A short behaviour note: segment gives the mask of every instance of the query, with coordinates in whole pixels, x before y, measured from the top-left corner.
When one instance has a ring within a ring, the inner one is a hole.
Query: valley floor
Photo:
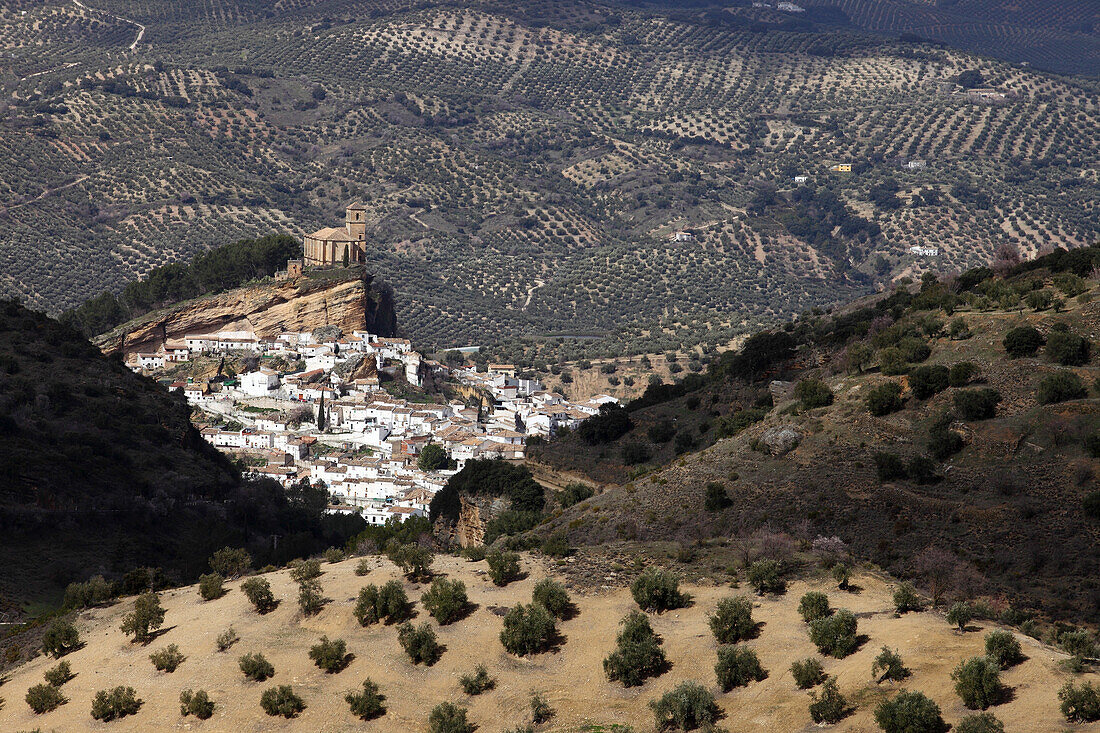
[[[749,591],[699,583],[684,588],[695,597],[692,607],[650,617],[673,666],[662,676],[630,690],[606,681],[601,662],[613,647],[619,620],[635,607],[627,588],[606,586],[585,596],[571,590],[580,614],[559,626],[566,642],[556,651],[520,660],[505,653],[499,640],[503,609],[530,599],[533,583],[554,570],[538,559],[524,556],[525,579],[499,589],[489,581],[483,563],[439,555],[433,569],[465,582],[477,609],[463,621],[439,628],[417,602],[426,585],[405,584],[419,614],[414,623],[430,622],[447,650],[433,667],[413,666],[400,648],[394,626],[360,627],[351,613],[359,588],[401,576],[389,562],[378,557],[367,577],[355,576],[356,559],[322,567],[321,585],[331,601],[317,617],[303,618],[297,609],[295,585],[285,570],[266,574],[281,604],[267,616],[256,615],[234,581],[228,594],[213,602],[201,603],[196,586],[165,591],[160,597],[167,611],[164,633],[147,647],[129,643],[119,629],[122,616],[132,608],[132,599],[82,614],[76,622],[87,645],[66,657],[77,676],[61,689],[71,701],[52,712],[36,717],[22,699],[55,660],[41,656],[16,669],[0,689],[0,730],[221,731],[424,731],[430,708],[447,699],[467,706],[481,733],[493,733],[528,723],[530,693],[542,692],[557,713],[544,730],[575,730],[587,723],[625,723],[640,731],[653,730],[652,717],[646,703],[685,679],[696,679],[712,690],[726,715],[721,725],[729,730],[801,731],[814,729],[808,714],[809,693],[797,690],[789,672],[790,662],[816,655],[796,608],[806,590],[825,590],[835,608],[848,608],[858,615],[860,633],[869,637],[856,653],[843,660],[825,659],[826,673],[837,676],[841,691],[856,708],[835,730],[873,731],[873,706],[901,687],[924,692],[941,705],[946,721],[955,725],[967,712],[954,692],[949,673],[961,659],[983,653],[983,637],[994,625],[978,621],[980,629],[956,634],[940,615],[925,611],[894,618],[890,583],[866,573],[854,579],[858,592],[846,594],[824,580],[796,581],[780,597],[754,598],[754,617],[763,624],[760,636],[749,643],[770,675],[766,680],[722,694],[713,673],[716,647],[705,619],[720,598]],[[1017,633],[1027,659],[1001,675],[1012,691],[1011,700],[992,709],[1008,731],[1055,731],[1067,728],[1058,709],[1057,691],[1070,676],[1058,668],[1065,655]],[[106,724],[94,721],[88,713],[95,691],[121,684],[133,686],[144,703],[136,715]],[[352,717],[342,696],[370,676],[386,697],[387,714],[366,724]],[[261,691],[275,684],[291,684],[308,706],[298,718],[289,721],[264,715],[258,703]],[[346,640],[354,659],[344,671],[331,676],[314,667],[306,652],[323,635]],[[873,684],[870,664],[884,644],[897,649],[913,675],[903,684]],[[178,694],[185,688],[205,689],[217,704],[213,717],[205,722],[179,716]],[[277,674],[264,684],[246,681],[237,666],[239,656],[259,650],[273,663]],[[496,688],[477,697],[463,695],[457,678],[483,662],[498,681]],[[155,671],[147,655],[170,643],[177,643],[187,658],[173,675]],[[242,639],[226,653],[216,652],[215,638],[231,624]],[[1100,724],[1072,727],[1079,731],[1099,731]]]

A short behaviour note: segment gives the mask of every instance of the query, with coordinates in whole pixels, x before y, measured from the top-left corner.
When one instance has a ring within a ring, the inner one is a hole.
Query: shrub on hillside
[[[360,577],[368,575],[372,569],[373,561],[369,558],[362,558],[357,563],[354,571],[355,575]]]
[[[505,586],[521,576],[519,557],[518,553],[493,550],[485,556],[488,564],[490,578],[496,586]]]
[[[605,673],[610,680],[621,682],[625,687],[640,686],[646,679],[660,675],[667,667],[667,659],[661,646],[661,639],[653,630],[646,615],[635,609],[620,622],[621,627],[616,640],[617,647],[603,662]]]
[[[83,583],[72,583],[67,586],[64,595],[63,608],[86,608],[102,604],[113,598],[115,594],[112,585],[101,576],[95,576]]]
[[[866,406],[871,414],[877,416],[884,416],[902,409],[904,403],[901,397],[902,391],[901,385],[894,382],[888,382],[871,389],[866,399]]]
[[[954,733],[1004,733],[1004,724],[989,712],[982,712],[984,713],[972,714],[962,718],[954,728]]]
[[[428,721],[428,733],[473,733],[477,727],[469,722],[467,716],[467,709],[448,702],[443,702],[434,707],[430,713]]]
[[[1085,682],[1078,686],[1071,682],[1067,682],[1059,692],[1060,710],[1068,722],[1090,722],[1100,720],[1100,687],[1094,685],[1090,682]]]
[[[942,713],[938,705],[922,693],[903,690],[892,699],[881,702],[876,708],[874,713],[875,721],[885,733],[941,733],[948,728],[942,718]]]
[[[121,629],[124,634],[132,635],[135,642],[146,643],[152,639],[155,632],[164,624],[165,612],[156,593],[148,592],[137,597],[134,602],[134,610],[123,618]]]
[[[1029,326],[1021,326],[1009,330],[1003,340],[1004,347],[1008,355],[1013,358],[1033,356],[1044,343],[1044,338],[1038,330]]]
[[[995,630],[987,634],[985,640],[985,649],[986,655],[995,661],[1003,669],[1007,669],[1023,661],[1024,657],[1020,643],[1011,632],[1004,630]]]
[[[718,658],[715,668],[718,683],[724,692],[728,692],[735,687],[743,687],[754,681],[761,681],[767,678],[767,673],[761,665],[755,651],[743,646],[733,645],[723,645],[717,651]]]
[[[392,550],[388,555],[390,560],[402,570],[410,580],[419,581],[425,581],[431,578],[431,566],[434,560],[434,556],[431,550],[417,543],[406,543]]]
[[[684,607],[688,602],[688,597],[679,590],[679,583],[675,576],[661,568],[651,567],[644,571],[631,585],[631,592],[633,598],[642,610],[659,612]]]
[[[707,617],[708,623],[718,644],[733,644],[754,637],[757,632],[757,626],[752,616],[752,604],[750,600],[743,596],[720,599],[714,612]]]
[[[1087,390],[1079,377],[1071,371],[1061,371],[1044,377],[1041,381],[1037,393],[1037,398],[1040,404],[1050,404],[1087,397]]]
[[[248,572],[251,567],[252,561],[248,552],[242,548],[232,548],[226,547],[214,553],[209,562],[210,568],[216,573],[225,578],[236,578]]]
[[[352,714],[362,720],[371,720],[380,716],[386,712],[384,704],[385,696],[380,693],[378,685],[368,678],[363,682],[361,690],[347,692],[344,699],[349,705]]]
[[[475,696],[492,689],[496,685],[496,680],[490,676],[484,664],[478,664],[475,668],[473,674],[462,675],[459,680],[464,692],[469,695]]]
[[[556,618],[563,620],[572,616],[575,611],[575,607],[566,590],[560,583],[550,578],[544,578],[536,583],[532,595],[532,602],[541,605]]]
[[[280,685],[275,687],[269,688],[262,693],[260,703],[263,710],[270,716],[281,716],[288,719],[294,718],[306,708],[305,702],[293,691],[290,685]]]
[[[519,604],[509,609],[504,618],[503,628],[500,634],[500,639],[507,652],[518,656],[525,656],[546,651],[552,645],[557,633],[556,622],[551,614],[542,606],[535,602],[528,605]]]
[[[842,658],[854,652],[858,645],[857,629],[858,625],[855,617],[849,610],[842,609],[827,617],[821,618],[811,623],[809,631],[811,640],[821,653],[838,658]]]
[[[415,627],[410,622],[404,622],[398,628],[398,641],[414,664],[432,665],[442,656],[443,648],[439,643],[435,633],[429,624],[425,623]]]
[[[749,566],[746,575],[749,584],[758,595],[779,594],[785,592],[786,584],[782,577],[782,565],[777,559],[762,559],[754,562]]]
[[[265,614],[274,609],[278,604],[271,590],[270,583],[266,578],[253,577],[248,579],[241,584],[241,589],[258,613]]]
[[[847,700],[839,691],[835,677],[828,677],[822,686],[820,694],[811,691],[811,701],[809,707],[811,718],[815,724],[835,724],[841,721],[848,713]]]
[[[170,673],[174,672],[178,667],[186,658],[179,648],[177,644],[171,644],[166,647],[153,653],[149,657],[154,667],[159,671]]]
[[[239,658],[239,668],[246,677],[254,681],[261,682],[273,676],[275,672],[273,665],[260,653],[256,652],[246,654]]]
[[[542,544],[540,548],[541,552],[549,557],[562,558],[569,556],[573,553],[573,549],[569,544],[566,535],[562,532],[555,532],[548,537]]]
[[[955,683],[955,690],[967,708],[972,709],[983,710],[998,703],[1004,695],[1004,689],[999,677],[1000,669],[997,663],[990,658],[982,656],[969,658],[960,663],[952,673],[951,678]]]
[[[649,706],[654,714],[657,731],[675,730],[688,731],[700,728],[709,729],[719,720],[720,710],[711,693],[699,683],[692,681],[684,681],[658,699],[650,701]]]
[[[970,605],[964,602],[957,602],[948,609],[945,617],[948,622],[957,627],[959,631],[965,631],[967,625],[973,618],[973,610]]]
[[[795,398],[801,401],[801,405],[805,409],[819,408],[833,404],[834,398],[834,393],[825,383],[818,379],[808,378],[800,381],[796,386],[793,393]]]
[[[732,506],[733,502],[730,498],[726,489],[721,483],[715,482],[708,482],[705,487],[704,504],[705,511],[713,512],[720,511]]]
[[[904,463],[898,455],[887,452],[876,452],[873,457],[876,467],[876,472],[880,481],[888,481],[902,479],[906,478],[906,472]]]
[[[798,610],[804,622],[809,623],[828,616],[832,613],[827,595],[818,591],[808,591],[800,600]]]
[[[411,605],[404,590],[399,581],[391,580],[381,587],[371,584],[360,590],[353,613],[360,625],[365,626],[382,621],[388,625],[405,619],[411,614]]]
[[[1091,343],[1083,337],[1066,330],[1054,330],[1048,335],[1045,351],[1048,359],[1064,366],[1080,366],[1088,363],[1091,355]]]
[[[96,693],[92,701],[91,714],[94,719],[106,722],[137,713],[143,703],[136,695],[135,691],[132,687],[118,686],[110,690],[101,690]]]
[[[181,692],[179,699],[180,705],[180,714],[185,717],[189,715],[193,715],[200,720],[205,720],[212,717],[215,705],[205,690],[192,691],[191,689],[186,689]]]
[[[234,644],[239,641],[239,637],[233,628],[234,627],[229,627],[218,636],[216,640],[216,646],[219,652],[225,652]]]
[[[292,580],[299,584],[309,581],[314,580],[323,574],[321,567],[320,559],[305,559],[292,563],[289,575]]]
[[[470,604],[468,598],[465,585],[462,581],[443,578],[437,578],[432,583],[430,588],[422,594],[421,603],[428,612],[441,625],[447,625],[462,618],[467,612]]]
[[[303,614],[307,616],[315,615],[322,610],[327,601],[321,591],[320,583],[314,579],[308,579],[300,582],[298,600],[300,609]]]
[[[968,385],[979,373],[979,368],[973,362],[964,361],[952,365],[949,370],[949,385],[952,387],[962,387]]]
[[[570,483],[561,491],[556,494],[556,498],[563,509],[568,508],[578,503],[586,500],[594,495],[594,489],[583,484],[577,483]],[[672,439],[670,434],[669,439]]]
[[[67,619],[58,619],[53,621],[44,633],[42,645],[43,652],[57,658],[61,657],[80,647],[81,643],[78,631],[73,623]]]
[[[953,396],[954,407],[961,417],[966,420],[980,420],[989,419],[995,416],[997,404],[1002,400],[999,392],[990,388],[982,388],[980,389],[966,389],[956,392]]]
[[[532,720],[535,725],[540,725],[549,721],[555,714],[553,709],[545,698],[540,694],[536,692],[531,694],[530,704]]]
[[[224,579],[219,573],[201,574],[199,581],[200,596],[205,602],[219,598],[225,594],[224,583]]]
[[[894,681],[900,681],[906,678],[910,673],[899,654],[883,645],[880,652],[874,659],[871,670],[872,677],[879,683],[887,680]]]
[[[26,694],[25,699],[28,705],[35,714],[43,714],[55,709],[69,701],[55,686],[48,684],[38,684],[29,688]]]
[[[61,687],[76,676],[72,671],[71,666],[68,661],[61,661],[55,666],[44,673],[44,677],[47,683],[54,687]]]
[[[309,649],[309,657],[315,664],[319,668],[330,674],[339,672],[346,668],[351,658],[347,653],[346,644],[342,639],[331,640],[326,636],[322,636],[321,640]]]
[[[808,689],[813,687],[822,682],[826,679],[822,662],[815,658],[808,658],[792,663],[790,670],[793,678],[796,684],[799,689]]]
[[[909,372],[909,386],[916,399],[925,400],[946,389],[949,385],[950,380],[948,367],[940,365],[933,366],[923,366],[915,368]]]
[[[845,563],[836,563],[831,570],[831,574],[839,589],[844,590],[848,590],[852,573],[850,568]]]
[[[923,605],[913,586],[909,583],[902,583],[895,591],[893,595],[893,600],[896,614],[901,615],[911,611],[922,611]]]

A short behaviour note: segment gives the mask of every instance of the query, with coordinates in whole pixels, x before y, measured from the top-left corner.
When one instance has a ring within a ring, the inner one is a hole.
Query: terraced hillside
[[[419,4],[404,2],[212,2],[196,6],[159,0],[103,0],[95,9],[64,2],[11,2],[0,10],[0,80],[6,89],[0,121],[0,240],[5,264],[0,289],[37,307],[58,310],[205,247],[281,229],[298,235],[339,221],[347,201],[360,199],[368,206],[371,266],[401,293],[400,320],[418,342],[447,346],[549,334],[596,336],[590,352],[661,351],[693,343],[724,344],[749,325],[847,298],[899,274],[949,270],[988,261],[1003,244],[1031,254],[1046,246],[1090,244],[1099,234],[1097,87],[1089,80],[1056,77],[934,46],[898,42],[827,26],[789,26],[779,17],[682,13],[578,2]],[[965,72],[1006,95],[993,100],[960,93],[951,80]],[[917,244],[939,247],[937,256],[910,254]],[[671,232],[688,228],[695,236],[671,243]],[[828,170],[838,163],[852,163],[851,174]]]

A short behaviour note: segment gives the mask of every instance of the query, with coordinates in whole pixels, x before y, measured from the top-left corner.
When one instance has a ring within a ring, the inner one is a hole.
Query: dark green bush
[[[906,472],[904,463],[900,457],[895,454],[887,452],[875,452],[874,457],[878,479],[882,481],[888,481],[906,478]]]
[[[1044,343],[1043,335],[1035,328],[1028,326],[1021,326],[1009,330],[1003,340],[1004,347],[1009,357],[1016,358],[1033,356]]]
[[[327,636],[322,636],[321,640],[309,649],[309,657],[319,668],[330,674],[339,672],[346,668],[351,658],[347,653],[346,644],[343,639],[329,640]]]
[[[821,661],[815,658],[809,658],[792,663],[790,670],[798,688],[801,689],[809,689],[824,681],[826,677],[823,666]]]
[[[1050,404],[1087,397],[1087,390],[1081,380],[1076,374],[1066,371],[1061,371],[1044,377],[1040,382],[1037,394],[1037,398],[1040,404]]]
[[[803,409],[812,409],[831,405],[834,401],[834,393],[825,383],[818,379],[808,378],[800,381],[794,389],[794,397],[801,401]]]
[[[620,450],[620,457],[623,464],[629,466],[644,463],[650,459],[651,453],[648,447],[642,443],[634,442],[628,442],[623,444]]]
[[[484,664],[478,664],[475,668],[474,673],[461,676],[459,681],[465,693],[472,696],[478,695],[495,687],[496,680],[490,676]]]
[[[876,678],[876,682],[880,683],[886,680],[895,681],[900,681],[909,676],[910,672],[904,665],[903,661],[899,654],[895,651],[883,646],[873,662],[871,670],[872,677]]]
[[[190,689],[186,689],[181,692],[179,699],[180,705],[180,714],[183,716],[193,715],[200,720],[205,720],[212,717],[215,707],[215,703],[210,699],[208,693],[204,690],[193,691]]]
[[[708,623],[718,644],[732,644],[755,637],[757,630],[757,625],[752,616],[752,602],[747,598],[742,596],[720,599],[714,612],[708,616]]]
[[[708,482],[705,488],[704,507],[706,511],[713,512],[720,511],[732,506],[732,501],[729,496],[726,489],[721,483],[715,482]]]
[[[558,492],[556,496],[562,508],[567,508],[582,501],[586,500],[594,495],[594,489],[583,484],[577,483],[569,483],[562,491]],[[672,439],[670,434],[669,439]]]
[[[985,649],[986,655],[995,661],[1003,670],[1022,662],[1024,657],[1020,643],[1011,632],[1003,630],[995,630],[986,635],[985,642]]]
[[[892,699],[884,701],[877,706],[874,713],[875,721],[885,733],[943,733],[947,728],[942,718],[942,713],[938,705],[921,693],[902,690]]]
[[[834,677],[828,677],[825,681],[819,694],[811,691],[811,699],[809,710],[813,722],[817,724],[836,724],[844,718],[848,711],[846,698],[840,693]]]
[[[762,559],[754,562],[749,566],[746,575],[749,584],[757,594],[780,594],[785,592],[786,584],[782,577],[782,565],[778,560],[770,559]]]
[[[755,651],[742,646],[732,645],[723,645],[717,651],[718,658],[715,668],[718,683],[724,692],[728,692],[735,687],[743,687],[754,681],[761,681],[767,678],[767,673],[761,665]]]
[[[810,624],[810,638],[821,653],[838,658],[843,658],[855,651],[859,643],[857,635],[857,620],[851,612],[845,609],[841,609],[832,615],[818,619]]]
[[[575,607],[566,590],[560,583],[550,578],[544,578],[537,582],[533,590],[532,597],[532,602],[542,606],[557,619],[566,619],[572,616]]]
[[[299,593],[298,600],[300,609],[303,614],[307,616],[315,615],[321,611],[327,601],[322,594],[320,583],[314,579],[306,579],[299,582]]]
[[[171,644],[161,650],[150,654],[150,659],[154,666],[159,671],[163,671],[169,673],[173,673],[186,658],[176,644]]]
[[[526,605],[518,604],[510,609],[505,616],[500,638],[504,647],[509,653],[519,656],[525,656],[546,651],[555,640],[557,632],[556,623],[552,615],[542,606],[536,603]]]
[[[543,542],[540,548],[541,552],[549,557],[560,558],[567,557],[573,553],[573,549],[569,544],[566,535],[562,532],[555,532]]]
[[[224,579],[220,574],[214,573],[200,575],[199,583],[200,595],[205,602],[219,598],[225,594],[224,583]]]
[[[549,721],[554,715],[554,711],[547,700],[540,694],[536,692],[531,695],[530,705],[533,724],[540,725]]]
[[[429,716],[428,725],[429,733],[473,733],[477,727],[469,722],[467,716],[467,709],[445,701],[433,708]]]
[[[411,614],[411,605],[400,582],[395,580],[390,580],[380,588],[372,584],[365,586],[359,593],[353,614],[361,625],[365,626],[382,621],[389,625],[406,619]]]
[[[908,583],[902,583],[895,591],[893,595],[893,600],[895,607],[895,612],[899,615],[912,611],[922,611],[923,605],[920,599],[912,585]]]
[[[398,628],[398,641],[414,664],[433,665],[442,655],[443,647],[439,644],[435,633],[429,624],[425,623],[415,627],[410,622],[404,622]]]
[[[832,613],[827,595],[818,591],[809,591],[801,597],[798,610],[804,622],[809,623],[828,616]]]
[[[961,719],[954,729],[954,733],[1004,733],[1004,724],[989,712],[968,715]]]
[[[872,415],[879,416],[884,416],[902,409],[904,405],[901,395],[902,391],[901,385],[894,382],[889,382],[877,386],[870,391],[866,399],[867,408]]]
[[[290,685],[282,685],[266,689],[261,696],[260,703],[263,710],[270,716],[281,716],[288,719],[294,718],[306,708],[305,702],[293,691]]]
[[[937,466],[936,462],[928,456],[916,455],[911,457],[906,467],[906,472],[910,480],[920,484],[930,484],[939,481],[941,477],[936,472]]]
[[[964,602],[957,602],[948,609],[946,616],[946,620],[951,624],[955,626],[961,631],[965,631],[966,626],[973,618],[973,610],[971,606]]]
[[[504,586],[520,577],[521,572],[518,553],[495,550],[487,554],[486,559],[488,564],[490,577],[495,585]]]
[[[661,639],[653,630],[646,615],[636,609],[621,621],[621,628],[617,636],[617,647],[603,662],[605,673],[611,681],[620,681],[625,687],[640,686],[646,679],[660,675],[667,667],[667,660],[661,645]]]
[[[253,577],[248,579],[241,584],[241,589],[258,613],[265,614],[273,610],[278,604],[271,590],[270,583],[266,578]]]
[[[949,370],[949,385],[952,387],[962,387],[968,385],[979,373],[979,368],[973,362],[960,362],[951,366]]]
[[[432,583],[431,587],[422,595],[421,603],[428,612],[441,625],[447,625],[461,619],[468,611],[470,604],[467,594],[465,585],[462,581],[443,578],[437,578]]]
[[[91,714],[94,719],[106,722],[137,713],[144,701],[137,698],[133,687],[118,686],[110,690],[101,690],[96,693],[92,701]]]
[[[239,641],[239,637],[233,628],[229,627],[218,636],[216,640],[216,645],[219,652],[225,652],[234,644]]]
[[[124,634],[132,635],[135,642],[146,643],[152,639],[155,632],[162,626],[165,616],[165,612],[156,593],[148,592],[137,597],[134,602],[134,610],[123,618],[121,629]]]
[[[1100,720],[1100,688],[1087,681],[1078,686],[1071,682],[1067,682],[1058,693],[1061,712],[1068,722],[1090,722]]]
[[[631,585],[631,592],[634,599],[643,610],[658,612],[683,607],[689,602],[688,597],[679,590],[679,582],[670,572],[654,567],[650,567],[641,574]]]
[[[352,714],[362,720],[371,720],[384,714],[386,710],[384,704],[385,696],[380,693],[378,685],[368,678],[363,682],[361,690],[347,692],[344,699],[349,705]]]
[[[42,714],[51,711],[69,701],[55,686],[48,684],[38,684],[29,688],[26,694],[25,699],[28,705],[35,714]]]
[[[909,386],[916,399],[925,400],[946,389],[949,385],[949,371],[947,367],[940,365],[933,366],[923,366],[912,369],[909,374]]]
[[[416,581],[425,581],[431,577],[431,566],[434,560],[434,556],[430,549],[417,543],[407,543],[398,546],[388,553],[389,559],[403,571],[409,579]]]
[[[75,677],[75,676],[68,661],[61,661],[55,666],[44,673],[44,677],[47,683],[54,687],[60,687]]]
[[[215,552],[209,561],[210,568],[224,578],[235,578],[243,575],[251,569],[252,560],[246,549],[226,547]]]
[[[1045,351],[1048,359],[1064,366],[1080,366],[1088,363],[1091,355],[1091,343],[1083,337],[1068,331],[1056,330],[1051,332],[1047,338]]]
[[[260,653],[256,652],[243,655],[239,660],[239,667],[246,677],[254,681],[261,682],[273,676],[275,672],[273,665]]]
[[[43,636],[43,652],[59,658],[78,648],[81,644],[79,634],[74,624],[67,619],[57,619],[50,624]]]
[[[983,710],[998,703],[1003,697],[1004,689],[999,677],[1000,668],[994,660],[984,656],[970,658],[960,663],[952,673],[951,678],[955,683],[955,690],[967,708],[972,709]]]
[[[970,420],[982,420],[991,418],[995,416],[997,404],[1001,401],[1000,393],[990,388],[960,390],[953,395],[953,402],[956,410],[963,419]]]
[[[701,685],[693,681],[684,681],[658,699],[650,701],[649,705],[654,714],[657,731],[675,730],[687,731],[714,726],[720,716],[720,710],[711,693]]]

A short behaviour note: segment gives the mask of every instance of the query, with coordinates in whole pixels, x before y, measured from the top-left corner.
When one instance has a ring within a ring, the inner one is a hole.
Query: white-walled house
[[[258,397],[268,396],[273,391],[278,389],[280,381],[279,376],[275,371],[267,368],[263,368],[240,376],[240,390],[249,396]]]

